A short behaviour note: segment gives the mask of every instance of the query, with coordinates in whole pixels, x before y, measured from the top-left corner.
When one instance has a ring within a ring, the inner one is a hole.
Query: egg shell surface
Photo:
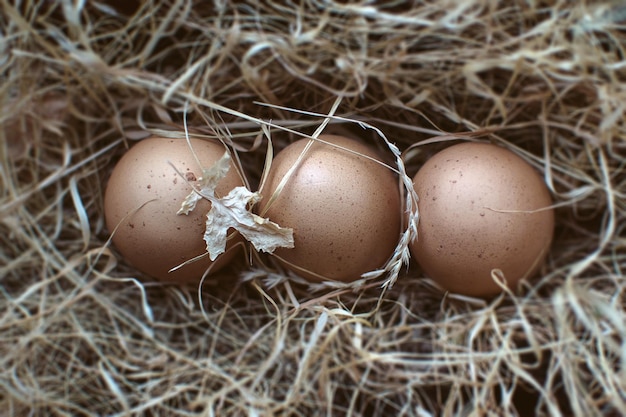
[[[449,147],[436,154],[423,165],[414,178],[414,187],[418,196],[419,219],[417,240],[412,242],[410,249],[425,273],[445,289],[455,293],[479,297],[488,297],[498,294],[501,289],[491,276],[492,270],[499,269],[503,272],[508,286],[514,290],[520,279],[532,277],[541,266],[552,242],[554,226],[554,213],[550,194],[543,180],[532,166],[513,152],[496,145],[485,143],[463,143]]]
[[[197,282],[212,263],[206,252],[206,245],[203,239],[206,225],[206,216],[212,204],[204,198],[198,201],[196,208],[187,215],[177,214],[182,202],[192,190],[191,185],[202,176],[202,168],[208,168],[221,158],[226,150],[222,143],[192,138],[190,143],[202,166],[199,166],[186,140],[154,137],[140,141],[124,154],[113,170],[105,192],[104,209],[107,227],[112,234],[112,242],[126,260],[140,271],[160,280],[179,282]],[[215,191],[216,196],[225,196],[232,188],[244,185],[232,163],[228,173],[218,184]],[[234,256],[234,251],[227,251],[216,259],[212,272],[222,267]],[[201,259],[171,272],[169,270],[199,255],[206,255]],[[184,178],[177,173],[174,167],[183,174]]]
[[[259,213],[284,227],[293,228],[295,248],[278,248],[275,252],[285,265],[310,281],[332,280],[352,281],[360,278],[361,274],[383,267],[393,252],[399,239],[401,223],[401,199],[397,177],[389,168],[369,159],[338,147],[342,147],[381,161],[379,153],[373,148],[356,140],[334,135],[320,135],[320,139],[332,144],[314,142],[290,176],[274,201],[270,204],[271,196],[305,149],[310,140],[304,139],[294,142],[281,151],[274,159],[265,184],[261,192],[263,198],[259,205]]]

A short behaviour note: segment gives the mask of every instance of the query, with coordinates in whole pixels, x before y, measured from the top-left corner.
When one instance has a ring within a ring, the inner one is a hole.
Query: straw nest
[[[53,415],[340,416],[626,415],[626,239],[626,123],[626,9],[619,1],[533,0],[294,2],[154,0],[148,1],[1,1],[0,7],[0,416]],[[351,287],[307,286],[273,268],[271,262],[235,265],[198,289],[157,284],[141,277],[115,252],[103,223],[102,190],[114,164],[132,142],[152,134],[185,136],[220,137],[236,150],[252,187],[259,183],[269,137],[276,151],[301,134],[311,135],[322,124],[357,135],[377,146],[388,147],[385,137],[403,153],[397,164],[411,177],[425,158],[454,137],[495,141],[519,153],[541,171],[554,197],[558,219],[554,246],[538,278],[487,302],[444,293],[404,257],[407,242],[400,242],[395,260],[384,273]]]

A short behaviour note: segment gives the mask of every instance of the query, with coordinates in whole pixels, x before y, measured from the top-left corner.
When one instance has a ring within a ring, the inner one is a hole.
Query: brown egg
[[[182,282],[197,282],[211,264],[203,238],[206,222],[206,215],[212,205],[205,199],[200,200],[195,209],[187,215],[177,215],[182,202],[193,189],[175,170],[174,166],[192,183],[202,176],[202,168],[208,168],[224,155],[225,149],[221,143],[197,139],[191,139],[191,145],[203,167],[198,165],[185,139],[151,138],[141,141],[132,147],[120,160],[113,170],[105,193],[104,208],[107,227],[112,233],[113,244],[130,264],[146,274],[162,280]],[[216,196],[224,196],[232,189],[243,184],[233,165],[226,176],[216,187]],[[217,258],[213,270],[219,269],[232,258],[233,250]],[[202,254],[206,256],[173,272],[168,271],[186,261]]]
[[[361,274],[383,267],[393,252],[400,236],[401,208],[399,187],[396,176],[391,170],[374,161],[331,145],[315,142],[280,191],[274,202],[270,202],[281,181],[302,153],[309,140],[305,139],[293,143],[280,152],[273,161],[266,183],[261,191],[263,198],[259,206],[259,213],[284,227],[293,228],[295,248],[280,248],[275,251],[287,267],[311,281],[329,280],[352,281],[360,278]],[[379,160],[380,156],[374,149],[355,140],[340,136],[322,135],[320,139]]]
[[[471,296],[490,297],[502,290],[491,278],[492,269],[502,269],[508,286],[513,290],[521,279],[531,277],[543,263],[552,241],[554,225],[553,209],[545,209],[553,203],[545,183],[532,166],[511,151],[495,145],[483,143],[462,143],[439,152],[426,162],[414,178],[414,187],[419,199],[418,239],[411,244],[412,252],[426,274],[448,291]]]

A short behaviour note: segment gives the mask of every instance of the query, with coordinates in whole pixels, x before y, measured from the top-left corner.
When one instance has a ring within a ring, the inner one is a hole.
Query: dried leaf
[[[204,237],[211,260],[215,260],[219,254],[225,251],[228,228],[232,227],[239,231],[258,251],[272,252],[279,247],[294,247],[293,231],[289,228],[283,228],[267,219],[250,212],[248,208],[254,205],[261,198],[258,192],[253,193],[244,187],[236,187],[226,196],[213,202],[210,210],[207,215],[206,230]]]
[[[251,208],[262,198],[258,192],[253,193],[243,186],[234,188],[227,196],[220,198],[215,197],[215,189],[220,180],[226,176],[230,167],[230,154],[226,152],[211,168],[203,169],[203,175],[198,181],[197,188],[186,197],[177,213],[186,215],[195,209],[197,202],[204,197],[211,202],[211,208],[207,215],[206,227],[204,238],[211,261],[215,260],[226,248],[228,230],[232,227],[241,233],[248,241],[252,243],[257,251],[272,252],[279,247],[294,248],[293,230],[288,228],[283,228],[268,219],[263,218],[251,212]]]

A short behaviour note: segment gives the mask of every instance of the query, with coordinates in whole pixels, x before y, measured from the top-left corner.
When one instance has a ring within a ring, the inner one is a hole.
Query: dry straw
[[[377,416],[626,415],[626,230],[626,8],[619,1],[517,0],[346,2],[321,1],[247,2],[169,0],[139,1],[0,1],[0,415],[223,416]],[[269,144],[275,152],[300,135],[312,135],[319,126],[346,131],[390,152],[394,143],[402,154],[395,167],[411,176],[428,156],[455,138],[494,141],[515,151],[541,170],[558,206],[556,239],[548,260],[537,279],[488,302],[443,293],[406,259],[405,241],[383,275],[360,282],[358,288],[310,288],[274,269],[268,257],[224,271],[221,281],[206,280],[201,289],[159,285],[141,278],[111,247],[102,212],[103,187],[116,160],[132,142],[151,134],[183,136],[185,119],[191,136],[223,138],[234,151],[253,190],[260,180]]]

